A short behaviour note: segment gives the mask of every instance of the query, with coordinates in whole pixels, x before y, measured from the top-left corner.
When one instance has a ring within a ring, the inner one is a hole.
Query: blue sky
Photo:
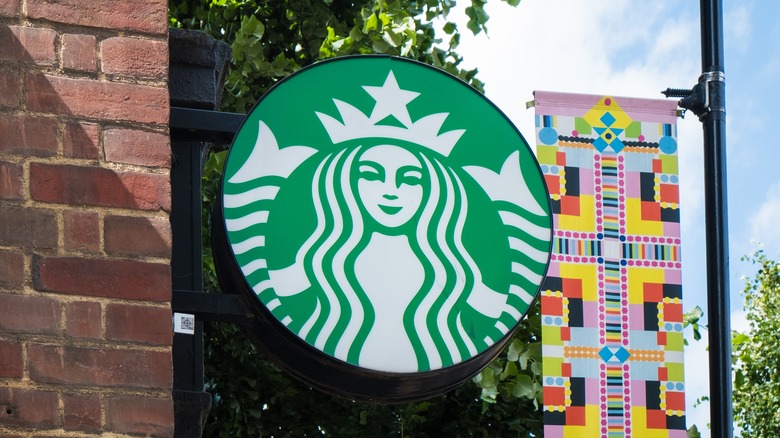
[[[533,99],[533,90],[539,90],[652,98],[664,98],[659,92],[668,87],[689,88],[695,84],[701,72],[699,1],[657,0],[651,2],[639,0],[523,0],[516,9],[494,0],[488,6],[488,35],[469,36],[464,24],[460,51],[468,68],[478,67],[488,95],[513,121],[530,142],[534,137],[533,109],[526,109],[525,103]],[[740,293],[744,284],[744,276],[753,274],[753,266],[740,261],[740,257],[755,251],[760,243],[770,257],[780,258],[780,172],[777,165],[780,149],[773,131],[780,93],[780,2],[724,0],[725,55],[727,114],[728,194],[732,328],[746,329]],[[698,304],[706,310],[705,234],[704,230],[702,126],[690,112],[679,124],[684,305],[687,310]],[[686,376],[689,425],[695,422],[702,430],[709,417],[708,406],[693,408],[694,399],[707,393],[707,358],[706,340],[694,342],[686,352]]]

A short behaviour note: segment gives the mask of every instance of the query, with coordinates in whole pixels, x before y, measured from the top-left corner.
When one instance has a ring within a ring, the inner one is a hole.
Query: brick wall
[[[0,436],[153,435],[168,436],[173,433],[170,286],[170,143],[167,124],[169,111],[167,79],[168,57],[167,2],[163,0],[126,1],[64,0],[0,0]]]

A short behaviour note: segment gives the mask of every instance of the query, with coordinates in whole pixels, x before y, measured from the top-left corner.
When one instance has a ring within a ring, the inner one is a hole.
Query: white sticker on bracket
[[[173,316],[174,329],[174,333],[180,333],[185,334],[194,335],[195,323],[195,316],[191,314],[178,313],[174,313]]]

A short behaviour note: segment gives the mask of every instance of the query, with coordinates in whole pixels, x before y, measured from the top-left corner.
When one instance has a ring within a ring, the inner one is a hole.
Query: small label
[[[195,323],[195,318],[193,314],[174,313],[173,317],[174,325],[174,333],[180,333],[194,335]]]

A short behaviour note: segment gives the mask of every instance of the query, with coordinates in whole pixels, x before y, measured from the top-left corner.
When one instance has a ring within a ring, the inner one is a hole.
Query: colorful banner
[[[544,386],[545,438],[631,437],[636,438],[685,438],[686,432],[684,389],[678,165],[676,131],[676,102],[671,101],[545,92],[536,91],[535,96],[537,156],[549,189],[554,217],[554,235],[552,261],[541,291]]]

